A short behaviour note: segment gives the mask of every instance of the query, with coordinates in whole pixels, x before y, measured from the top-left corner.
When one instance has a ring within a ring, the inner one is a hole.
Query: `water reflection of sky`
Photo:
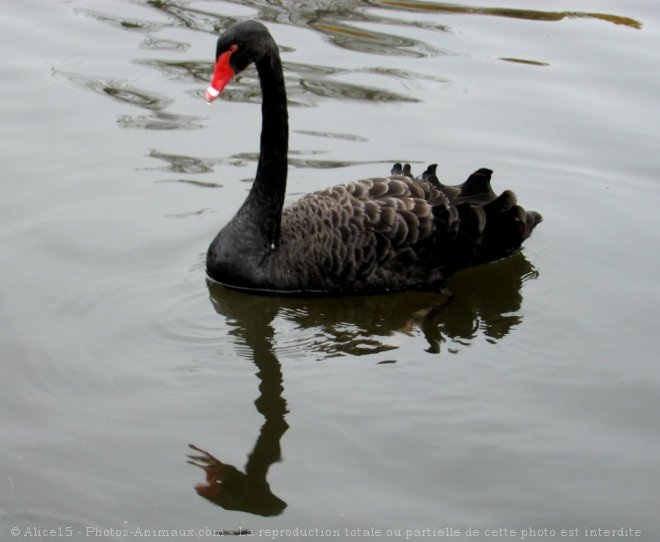
[[[3,4],[2,125],[5,149],[0,307],[4,388],[0,403],[3,526],[156,528],[215,528],[227,535],[248,528],[315,526],[433,527],[440,517],[460,527],[630,525],[656,540],[658,447],[657,282],[658,204],[657,14],[651,2],[592,2],[588,13],[583,2],[533,4],[529,2],[175,2],[36,0]],[[291,91],[291,196],[362,176],[388,173],[392,160],[412,160],[417,173],[433,160],[452,183],[481,164],[495,168],[497,188],[511,187],[546,219],[520,256],[459,274],[447,285],[456,295],[447,305],[417,294],[339,303],[268,299],[253,307],[237,293],[209,290],[204,280],[204,251],[211,238],[242,202],[254,171],[259,124],[255,72],[244,73],[228,103],[209,109],[200,97],[210,73],[216,33],[238,18],[264,19],[281,44]]]
[[[488,7],[470,7],[443,3],[408,1],[342,1],[282,2],[244,1],[232,3],[250,9],[248,15],[230,16],[197,7],[196,4],[162,2],[153,0],[144,3],[158,13],[158,20],[118,17],[113,14],[80,7],[78,13],[129,32],[144,34],[143,49],[160,52],[186,53],[190,43],[157,36],[164,30],[180,27],[195,31],[216,34],[237,20],[256,17],[263,21],[306,28],[315,31],[334,46],[377,57],[390,56],[420,57],[438,55],[451,55],[457,53],[428,42],[409,37],[406,28],[416,28],[443,33],[452,32],[451,15],[468,15],[509,18],[545,22],[554,22],[573,19],[590,19],[640,29],[641,23],[634,19],[614,14],[574,11],[549,11]],[[324,98],[354,101],[383,102],[403,102],[416,101],[415,97],[380,87],[339,81],[336,77],[350,73],[376,74],[397,79],[428,79],[429,75],[411,71],[383,68],[377,66],[348,70],[318,63],[311,64],[286,61],[287,44],[279,44],[283,52],[289,102],[291,106],[312,106]],[[158,110],[151,120],[143,115],[123,117],[119,122],[122,127],[149,129],[188,129],[201,127],[200,119],[163,115],[164,104],[149,91],[126,87],[125,82],[88,80],[84,83],[88,88],[141,107]],[[190,83],[204,83],[210,78],[213,58],[201,60],[157,58],[136,58],[134,62],[160,71],[165,78]],[[261,99],[254,69],[237,76],[235,83],[224,93],[227,100],[256,103]],[[548,65],[544,59],[501,57],[506,61],[538,66]],[[426,16],[430,13],[447,15],[447,25],[430,22]],[[84,77],[70,74],[71,81],[79,83]]]

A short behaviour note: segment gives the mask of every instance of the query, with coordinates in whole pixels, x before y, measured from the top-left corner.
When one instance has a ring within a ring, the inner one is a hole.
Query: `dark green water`
[[[3,386],[0,396],[0,539],[142,540],[148,529],[182,540],[246,533],[263,540],[359,539],[412,540],[488,540],[496,529],[500,540],[658,540],[660,342],[659,338],[660,138],[657,103],[660,87],[660,19],[653,1],[567,1],[454,4],[409,1],[211,2],[9,0],[2,4],[0,257],[0,354]],[[541,212],[545,219],[519,256],[461,273],[452,280],[453,302],[418,293],[336,300],[288,300],[254,297],[207,286],[203,258],[210,240],[243,201],[256,166],[260,113],[256,72],[248,71],[210,108],[201,97],[211,72],[217,32],[237,19],[256,18],[266,23],[282,48],[290,102],[291,146],[288,199],[337,183],[388,172],[392,161],[411,161],[416,170],[438,161],[441,179],[455,184],[482,165],[495,170],[494,189],[513,188],[523,205]],[[587,537],[585,529],[613,529],[611,536]]]

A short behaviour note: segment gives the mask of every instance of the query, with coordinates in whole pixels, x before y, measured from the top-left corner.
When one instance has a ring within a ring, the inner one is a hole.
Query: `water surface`
[[[323,529],[328,538],[350,540],[362,528],[384,540],[427,540],[423,529],[456,529],[455,539],[486,540],[486,529],[516,529],[501,539],[521,539],[521,529],[534,529],[535,540],[563,540],[562,529],[635,529],[643,540],[656,540],[659,467],[658,271],[660,141],[656,110],[660,81],[660,22],[654,4],[649,1],[461,3],[392,0],[312,2],[60,1],[6,1],[0,23],[4,54],[0,72],[2,150],[0,340],[4,387],[0,399],[0,539],[47,539],[29,528],[70,529],[74,539],[138,540],[140,529],[193,529],[196,537],[248,532],[266,540],[265,529]],[[514,189],[524,206],[540,211],[545,219],[519,255],[456,275],[447,286],[455,296],[421,293],[325,300],[252,297],[207,284],[203,261],[207,245],[244,199],[257,164],[260,91],[254,69],[243,72],[211,108],[201,99],[211,71],[217,33],[237,19],[264,21],[281,46],[290,104],[291,142],[288,200],[335,183],[387,173],[394,161],[409,161],[416,172],[437,161],[441,179],[455,184],[481,166],[493,168],[495,190]]]

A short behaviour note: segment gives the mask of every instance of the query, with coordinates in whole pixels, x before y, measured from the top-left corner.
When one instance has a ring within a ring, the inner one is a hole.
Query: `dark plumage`
[[[539,213],[527,212],[516,204],[516,196],[509,190],[496,197],[490,186],[491,170],[478,169],[459,187],[440,184],[434,163],[418,179],[414,178],[409,164],[395,163],[390,176],[365,179],[311,193],[283,209],[287,169],[288,127],[284,81],[277,47],[264,25],[253,21],[233,24],[218,40],[214,78],[205,95],[209,101],[213,100],[235,73],[254,61],[260,78],[263,96],[261,150],[255,181],[248,197],[236,215],[215,238],[207,253],[207,272],[211,278],[227,286],[265,293],[314,294],[342,294],[437,288],[457,269],[501,258],[517,250],[541,219]]]

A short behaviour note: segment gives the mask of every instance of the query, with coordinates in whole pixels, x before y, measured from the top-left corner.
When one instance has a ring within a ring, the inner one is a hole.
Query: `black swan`
[[[418,178],[414,178],[408,165],[395,164],[390,176],[363,179],[309,194],[283,209],[287,176],[288,130],[287,100],[283,72],[277,45],[265,26],[255,21],[233,23],[218,39],[215,67],[210,87],[204,93],[209,104],[219,95],[234,75],[254,62],[260,79],[262,95],[262,124],[260,153],[255,180],[247,198],[235,216],[218,234],[208,249],[206,264],[209,277],[225,286],[262,293],[310,295],[337,295],[440,288],[451,273],[458,269],[499,259],[516,251],[542,218],[538,213],[526,211],[516,204],[516,196],[509,190],[496,197],[490,186],[491,169],[481,168],[459,186],[445,186],[438,181],[433,164]]]

